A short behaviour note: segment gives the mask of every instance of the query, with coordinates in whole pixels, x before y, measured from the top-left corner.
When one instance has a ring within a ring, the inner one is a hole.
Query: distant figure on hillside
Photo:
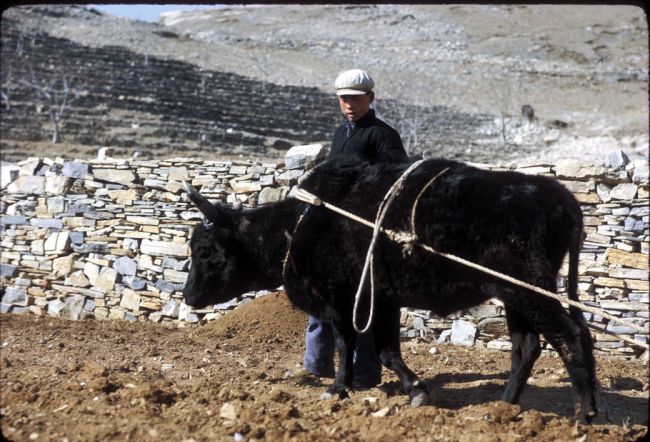
[[[343,123],[336,130],[333,137],[332,145],[327,160],[343,156],[355,156],[365,161],[374,162],[400,162],[409,160],[397,131],[375,116],[375,111],[369,107],[374,100],[374,81],[366,71],[358,69],[351,69],[340,74],[334,83],[341,111],[345,117]],[[310,316],[306,333],[306,351],[304,357],[304,367],[309,373],[322,377],[333,377],[335,373],[334,362],[335,343],[331,324]],[[372,332],[357,335],[357,342],[354,354],[353,375],[353,382],[356,387],[367,388],[377,385],[381,382],[381,362],[376,352]]]
[[[535,120],[535,115],[533,107],[530,105],[526,104],[522,106],[521,110],[522,116],[528,120],[528,121],[532,121]]]

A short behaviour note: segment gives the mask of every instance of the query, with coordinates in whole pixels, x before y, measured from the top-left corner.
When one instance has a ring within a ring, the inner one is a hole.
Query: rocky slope
[[[280,101],[294,106],[310,125],[318,122],[320,131],[277,138],[247,120],[242,123],[249,128],[232,128],[242,136],[228,145],[226,136],[184,147],[193,154],[248,154],[272,157],[278,155],[267,148],[282,139],[278,146],[320,140],[338,118],[335,101],[327,102],[336,73],[354,66],[367,68],[377,80],[377,108],[384,118],[399,128],[414,154],[421,151],[472,161],[496,162],[504,161],[551,160],[562,157],[601,159],[608,151],[623,150],[630,156],[645,156],[648,145],[648,55],[647,24],[642,9],[628,6],[362,5],[329,5],[323,6],[275,5],[165,14],[157,24],[125,20],[80,7],[12,8],[3,15],[3,26],[8,19],[19,21],[19,29],[34,29],[88,48],[122,48],[128,58],[182,62],[197,72],[238,74],[255,83],[260,95],[272,102],[260,114],[286,116],[286,111],[272,112]],[[147,146],[148,134],[135,132],[128,146]],[[308,112],[298,108],[316,94],[318,112]],[[523,104],[534,108],[535,118],[529,121],[520,114]],[[303,88],[300,93],[277,96],[289,86]],[[219,125],[219,118],[207,119],[200,126]],[[242,133],[258,131],[259,139],[250,140]],[[194,106],[218,106],[218,99]],[[270,84],[275,88],[272,94],[263,89]],[[167,148],[153,153],[172,154]],[[237,121],[242,115],[232,114]]]

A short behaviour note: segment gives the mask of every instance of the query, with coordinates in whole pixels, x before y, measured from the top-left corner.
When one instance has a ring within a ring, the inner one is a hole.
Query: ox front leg
[[[353,371],[353,355],[356,342],[356,333],[352,327],[348,325],[344,321],[338,322],[332,322],[336,345],[339,356],[339,366],[333,383],[328,389],[328,393],[332,395],[337,395],[341,399],[349,397],[347,392],[352,389]]]
[[[384,366],[394,371],[398,376],[404,390],[408,393],[412,407],[419,407],[430,403],[429,397],[430,393],[425,383],[412,371],[408,367],[403,360],[401,354],[399,336],[399,325],[400,311],[398,307],[384,307],[378,309],[375,317],[372,322],[378,326],[373,326],[373,330],[375,338],[376,349]]]

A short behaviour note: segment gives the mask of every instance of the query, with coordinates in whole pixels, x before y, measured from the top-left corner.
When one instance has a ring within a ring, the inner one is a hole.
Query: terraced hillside
[[[155,156],[163,156],[183,152],[191,155],[241,152],[258,153],[268,147],[286,148],[290,144],[313,140],[327,140],[338,117],[332,104],[332,97],[315,88],[279,86],[249,79],[235,74],[204,70],[187,63],[153,57],[147,59],[122,47],[109,46],[98,48],[82,46],[68,40],[41,34],[34,36],[33,43],[24,41],[21,55],[15,50],[21,40],[20,23],[3,19],[2,38],[3,71],[12,68],[15,81],[9,82],[7,90],[9,98],[2,114],[2,144],[4,157],[15,158],[20,156],[18,141],[44,142],[52,137],[52,121],[47,111],[48,103],[32,86],[32,81],[40,86],[55,82],[52,89],[61,92],[63,75],[67,76],[70,102],[61,118],[60,134],[64,142],[85,146],[109,145],[126,149],[135,148]]]
[[[120,46],[90,47],[43,32],[26,32],[23,21],[3,18],[2,32],[3,88],[7,97],[2,112],[2,146],[4,159],[15,160],[41,152],[44,146],[56,149],[51,141],[55,128],[49,110],[62,104],[65,76],[69,90],[66,98],[68,102],[60,118],[59,147],[73,146],[70,155],[93,156],[97,146],[113,146],[121,155],[137,151],[149,157],[184,155],[204,157],[242,155],[264,157],[280,156],[290,145],[313,142],[328,142],[340,116],[334,96],[314,87],[283,85],[257,80],[236,74],[205,69],[183,61],[143,55]],[[487,116],[454,112],[443,106],[417,107],[421,119],[420,138],[461,153],[481,125],[488,121]],[[384,100],[382,108],[389,119],[398,108],[392,100]],[[50,94],[59,93],[59,99],[47,100],[42,92],[49,87]],[[41,9],[33,8],[27,11],[32,15],[45,13]],[[165,38],[177,39],[182,37],[170,32]]]
[[[378,81],[376,108],[383,118],[398,129],[411,152],[478,162],[554,161],[566,157],[595,161],[621,149],[631,157],[646,157],[648,146],[647,20],[641,9],[629,6],[579,5],[291,5],[237,6],[163,16],[157,24],[121,19],[81,5],[32,5],[9,8],[2,14],[2,158],[14,160],[33,155],[92,157],[99,146],[115,146],[117,156],[129,156],[137,150],[147,157],[182,156],[280,158],[290,144],[327,141],[340,117],[331,87],[337,72],[352,67],[366,67]],[[42,90],[53,82],[53,92],[60,91],[62,71],[68,76],[71,100],[60,118],[61,143],[51,143],[53,125]],[[534,118],[525,118],[520,111],[525,104],[534,108]]]

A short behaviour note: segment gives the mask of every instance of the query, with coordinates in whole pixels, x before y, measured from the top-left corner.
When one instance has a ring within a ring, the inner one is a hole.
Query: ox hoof
[[[342,390],[344,391],[334,392],[334,393],[327,391],[322,394],[319,398],[321,400],[325,400],[330,399],[335,396],[342,400],[343,399],[349,398],[349,394],[346,390]]]
[[[576,404],[575,417],[583,423],[587,424],[591,424],[596,417],[598,413],[597,407],[593,401],[586,400],[581,403]]]
[[[328,393],[332,396],[337,396],[339,400],[340,399],[344,399],[349,398],[349,394],[348,393],[349,387],[347,387],[343,384],[339,384],[335,382],[335,383],[330,386],[327,390]]]
[[[417,408],[428,404],[429,400],[429,398],[427,392],[421,391],[420,391],[413,396],[410,403],[413,408]]]
[[[592,424],[593,420],[596,418],[597,414],[596,410],[591,410],[586,413],[583,414],[579,417],[581,422],[585,424]]]

